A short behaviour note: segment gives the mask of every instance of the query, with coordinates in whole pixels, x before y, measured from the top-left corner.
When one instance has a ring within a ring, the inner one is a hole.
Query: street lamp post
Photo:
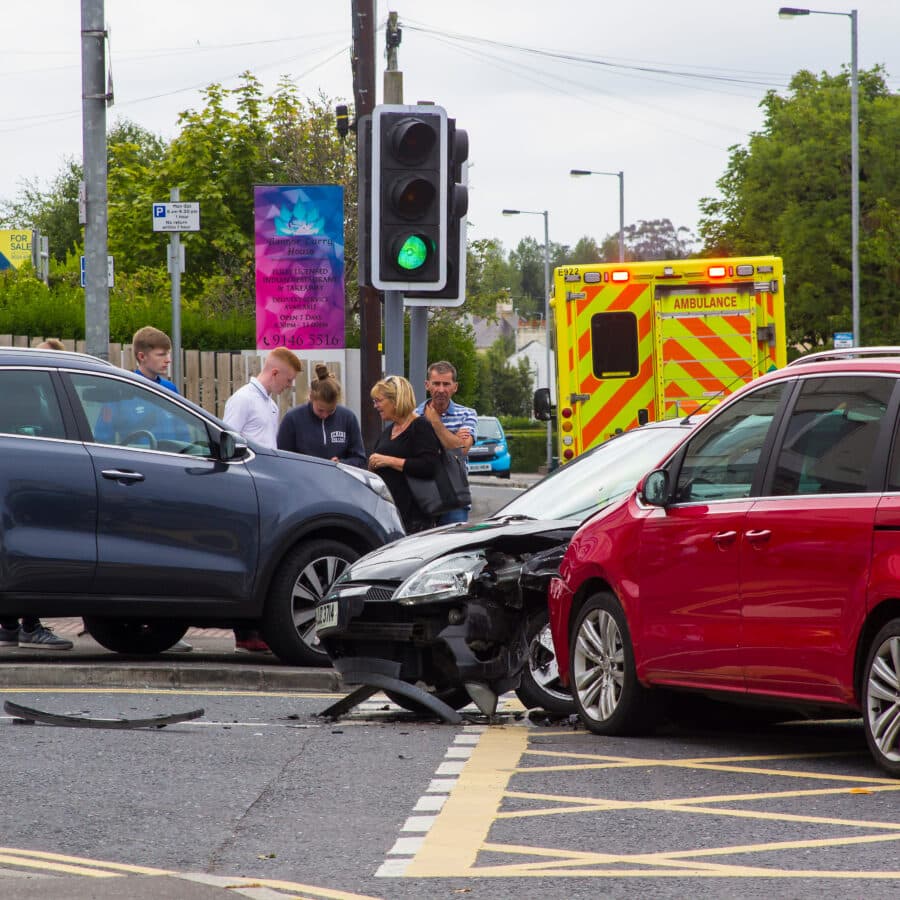
[[[859,156],[858,67],[858,12],[855,8],[849,12],[825,11],[802,8],[780,7],[778,17],[786,19],[813,14],[846,16],[850,18],[851,24],[851,264],[853,344],[858,347],[862,345],[860,319],[859,238]]]
[[[508,215],[528,214],[543,215],[544,221],[544,316],[546,351],[546,367],[548,383],[548,388],[553,377],[551,366],[550,298],[549,235],[548,210],[538,211],[511,209],[504,209],[501,214]],[[546,439],[546,464],[548,474],[552,468],[552,421],[548,420],[546,424],[547,428]]]
[[[576,169],[570,169],[570,176],[576,177],[594,175],[607,175],[619,178],[619,235],[618,240],[619,258],[619,262],[625,262],[624,227],[624,172],[606,172],[590,170]]]

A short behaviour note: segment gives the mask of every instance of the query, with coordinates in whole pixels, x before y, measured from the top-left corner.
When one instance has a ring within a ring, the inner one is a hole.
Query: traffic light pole
[[[402,292],[386,290],[384,294],[385,374],[404,375],[404,309]],[[398,24],[396,12],[390,12],[386,30],[387,52],[387,67],[384,73],[383,90],[384,104],[403,104],[403,88],[402,73],[397,67]]]
[[[360,414],[361,428],[365,446],[372,449],[383,427],[380,418],[372,403],[367,402],[370,389],[382,376],[382,317],[381,302],[378,291],[370,285],[359,286],[361,364],[360,369],[360,396],[362,400]],[[353,81],[355,106],[357,122],[370,113],[375,104],[375,0],[352,0],[351,5],[354,47],[353,58]],[[366,163],[357,153],[357,171]]]

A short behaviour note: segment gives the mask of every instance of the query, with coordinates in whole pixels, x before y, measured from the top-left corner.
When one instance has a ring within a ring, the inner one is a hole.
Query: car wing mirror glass
[[[220,433],[218,445],[218,458],[223,461],[227,461],[242,458],[246,453],[248,445],[245,439],[239,433],[228,431],[224,431]]]
[[[669,479],[668,472],[662,468],[651,472],[640,482],[638,489],[639,495],[643,502],[649,505],[664,507],[669,503]]]

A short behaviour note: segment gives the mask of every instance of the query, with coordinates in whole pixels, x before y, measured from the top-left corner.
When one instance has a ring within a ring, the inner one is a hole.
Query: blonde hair
[[[37,349],[65,350],[65,346],[62,341],[57,338],[47,338],[36,346]]]
[[[374,399],[388,399],[394,404],[397,416],[404,418],[414,411],[417,406],[413,388],[409,381],[402,376],[394,375],[389,375],[375,384],[370,391],[370,396]]]
[[[329,406],[335,406],[341,401],[342,393],[341,385],[325,364],[317,364],[315,368],[316,378],[311,382],[309,391],[310,399],[320,402]]]

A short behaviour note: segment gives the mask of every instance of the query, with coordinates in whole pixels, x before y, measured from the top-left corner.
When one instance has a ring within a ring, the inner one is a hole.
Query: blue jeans
[[[437,520],[437,524],[441,525],[468,522],[469,507],[451,510],[442,514]]]

